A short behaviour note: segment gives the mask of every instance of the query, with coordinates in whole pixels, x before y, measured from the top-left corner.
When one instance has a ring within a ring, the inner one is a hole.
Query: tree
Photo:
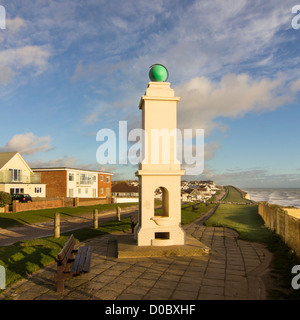
[[[5,205],[9,205],[10,204],[12,199],[11,200],[11,195],[9,193],[0,191],[0,207],[5,207]]]

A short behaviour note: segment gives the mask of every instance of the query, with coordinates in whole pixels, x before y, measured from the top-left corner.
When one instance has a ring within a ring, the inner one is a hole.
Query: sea
[[[284,188],[244,188],[241,190],[248,192],[250,196],[250,199],[257,202],[262,201],[266,201],[272,204],[275,204],[283,206],[293,206],[299,208],[300,208],[300,188],[292,188],[294,189]]]

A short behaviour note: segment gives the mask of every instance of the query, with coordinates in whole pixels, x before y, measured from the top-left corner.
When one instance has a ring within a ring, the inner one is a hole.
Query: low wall
[[[271,204],[267,202],[259,202],[258,207],[258,212],[264,221],[266,226],[272,230],[281,237],[284,242],[300,257],[300,209],[293,207],[282,207],[278,205]]]
[[[75,207],[80,206],[91,206],[101,204],[108,204],[112,203],[111,200],[111,198],[74,198],[74,205]]]
[[[137,203],[139,202],[139,198],[133,198],[119,197],[115,197],[114,199],[114,203]]]
[[[45,209],[52,208],[59,208],[64,207],[64,200],[62,197],[61,199],[51,200],[40,201],[34,202],[21,203],[18,201],[13,201],[12,212],[16,213],[17,212],[33,210]]]
[[[32,198],[32,202],[22,203],[17,202],[19,201],[14,201],[12,207],[12,212],[16,212],[34,210],[54,208],[67,207],[90,206],[102,204],[107,204],[114,203],[112,198]],[[3,212],[9,212],[8,208]]]

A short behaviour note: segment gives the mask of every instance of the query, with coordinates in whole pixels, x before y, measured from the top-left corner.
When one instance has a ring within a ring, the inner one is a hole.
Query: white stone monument
[[[170,88],[170,83],[166,81],[168,73],[165,67],[161,65],[153,65],[149,73],[151,81],[149,83],[144,96],[142,96],[139,107],[142,112],[142,125],[145,135],[143,138],[143,153],[144,157],[139,169],[136,173],[139,179],[139,221],[135,229],[135,237],[138,246],[160,246],[185,245],[185,233],[181,227],[181,177],[185,171],[180,169],[180,164],[176,158],[176,147],[177,141],[176,137],[177,123],[177,104],[180,99],[179,97],[175,97],[174,90]],[[162,209],[155,213],[155,200],[154,196],[156,188],[160,188],[162,195]]]

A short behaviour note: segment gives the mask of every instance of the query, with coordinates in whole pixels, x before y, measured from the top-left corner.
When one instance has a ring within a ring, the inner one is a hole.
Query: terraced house
[[[34,168],[33,171],[41,175],[41,181],[47,185],[46,197],[66,197],[75,198],[73,197],[82,198],[107,198],[111,197],[111,181],[112,173],[80,169],[64,167],[54,167],[52,168]]]
[[[17,152],[0,152],[0,190],[12,194],[28,194],[33,197],[45,197],[46,193],[46,185],[43,183],[41,183],[41,177],[39,173],[35,173],[26,162],[21,155]]]

